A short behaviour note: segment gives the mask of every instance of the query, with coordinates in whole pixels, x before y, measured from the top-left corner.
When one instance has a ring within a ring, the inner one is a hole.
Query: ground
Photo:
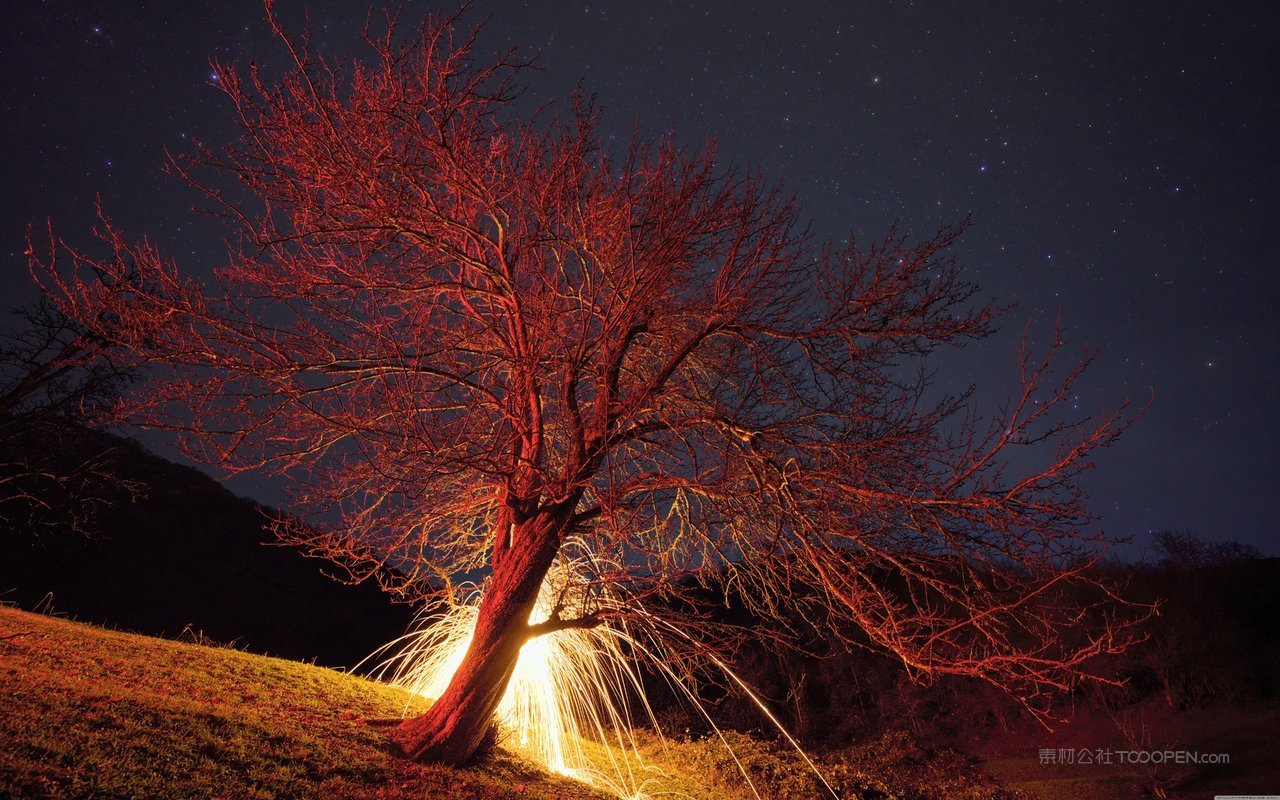
[[[0,607],[0,796],[25,798],[354,798],[458,800],[590,800],[608,797],[581,784],[549,774],[503,748],[477,766],[461,770],[410,763],[396,754],[385,726],[369,723],[422,710],[423,702],[394,688],[333,670],[234,650],[129,634]],[[1074,786],[1045,783],[1051,772],[1017,759],[992,760],[986,767],[1005,781],[1004,785],[981,772],[973,760],[950,750],[928,749],[900,731],[815,758],[839,795],[850,800],[1027,800],[1034,797],[1095,796],[1105,783],[1131,792],[1135,784],[1117,774],[1069,773]],[[653,795],[708,800],[747,800],[754,796],[719,738],[661,740],[652,732],[641,732],[641,750],[653,769],[640,777]],[[728,732],[737,759],[754,780],[760,797],[794,800],[826,796],[799,757],[784,744]]]
[[[328,669],[236,651],[138,636],[9,609],[0,609],[0,778],[0,796],[42,798],[279,798],[300,797],[468,800],[544,799],[585,800],[601,796],[571,781],[551,776],[510,756],[500,754],[480,767],[463,771],[414,764],[395,756],[384,729],[365,722],[414,710],[414,699],[395,689]]]
[[[1208,800],[1220,796],[1280,796],[1280,739],[1273,733],[1280,728],[1280,707],[1273,703],[1253,706],[1219,704],[1210,708],[1174,712],[1158,700],[1129,709],[1111,722],[1099,714],[1081,714],[1069,723],[1055,725],[1054,731],[1033,732],[1016,741],[1010,736],[969,748],[982,756],[981,768],[1009,787],[1015,787],[1040,800],[1127,800],[1131,798],[1156,798],[1160,800]],[[1179,752],[1228,755],[1226,764],[1121,764],[1114,760],[1118,751]],[[1112,752],[1112,763],[1041,763],[1039,749]]]

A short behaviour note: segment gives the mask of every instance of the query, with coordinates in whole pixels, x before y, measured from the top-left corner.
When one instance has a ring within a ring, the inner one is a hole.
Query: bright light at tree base
[[[497,714],[505,743],[551,771],[630,800],[642,800],[660,792],[662,772],[643,761],[635,735],[636,713],[662,736],[647,697],[639,666],[647,663],[704,716],[719,736],[719,731],[699,701],[691,674],[677,672],[672,665],[689,662],[671,657],[673,650],[663,642],[669,638],[692,648],[695,639],[674,626],[650,616],[630,601],[626,607],[628,618],[653,621],[642,636],[618,616],[595,627],[565,629],[531,639],[524,646]],[[431,700],[441,695],[466,655],[478,613],[480,590],[474,590],[444,612],[424,618],[415,630],[379,651],[393,653],[378,669],[391,683]],[[562,559],[552,568],[542,586],[529,623],[536,624],[549,618],[557,607],[565,619],[621,607],[619,599],[596,591],[582,591],[582,564]],[[813,764],[753,692],[717,658],[705,654],[704,662],[723,673],[750,697],[809,763]],[[760,797],[744,771],[742,775],[756,797]]]

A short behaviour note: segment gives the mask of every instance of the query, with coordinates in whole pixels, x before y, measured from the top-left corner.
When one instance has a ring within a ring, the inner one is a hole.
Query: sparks
[[[806,754],[746,683],[710,652],[703,652],[695,638],[675,625],[650,614],[633,601],[624,604],[618,596],[591,586],[587,558],[562,557],[550,570],[540,590],[529,624],[537,624],[558,614],[602,617],[605,621],[593,627],[560,630],[530,639],[524,646],[498,711],[498,722],[508,744],[552,772],[570,777],[628,800],[646,800],[661,792],[662,771],[643,760],[635,734],[636,721],[647,723],[666,744],[646,693],[640,665],[653,669],[705,718],[730,754],[756,799],[761,796],[697,695],[696,671],[686,666],[695,662],[720,672],[749,697],[806,761],[832,796],[837,796]],[[375,671],[375,676],[430,700],[441,696],[462,661],[475,626],[481,591],[473,588],[442,612],[424,615],[409,633],[374,654],[389,655]]]

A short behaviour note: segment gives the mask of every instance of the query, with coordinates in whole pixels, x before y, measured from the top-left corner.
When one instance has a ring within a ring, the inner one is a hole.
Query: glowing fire
[[[592,628],[571,628],[536,637],[525,644],[497,714],[509,744],[552,771],[631,800],[646,799],[660,782],[661,771],[643,761],[634,733],[633,713],[640,713],[661,739],[662,734],[648,701],[639,668],[641,661],[651,666],[721,734],[698,699],[691,673],[677,671],[668,638],[693,647],[696,641],[686,633],[628,601],[627,618],[639,620],[646,629],[642,635],[618,616]],[[427,698],[440,697],[460,664],[469,645],[478,610],[480,590],[474,590],[444,612],[424,618],[415,630],[379,651],[395,653],[378,669],[392,683]],[[598,589],[586,591],[585,562],[563,559],[554,566],[543,583],[529,623],[541,623],[557,611],[566,619],[621,608],[620,599]],[[721,672],[748,695],[813,768],[813,764],[753,692],[716,657],[704,653],[703,661]],[[755,797],[760,798],[740,762],[738,767]]]

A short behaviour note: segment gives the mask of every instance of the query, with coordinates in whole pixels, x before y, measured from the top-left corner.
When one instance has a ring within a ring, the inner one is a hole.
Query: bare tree
[[[1185,530],[1166,529],[1153,533],[1153,539],[1159,562],[1164,565],[1187,569],[1216,565],[1227,565],[1261,558],[1261,552],[1254,546],[1234,540],[1208,542]]]
[[[47,297],[40,297],[33,305],[14,311],[15,324],[0,333],[0,523],[37,530],[69,528],[81,532],[118,491],[136,492],[139,488],[114,476],[109,464],[109,452],[74,447],[75,425],[93,417],[114,402],[133,379],[133,372],[116,360],[107,341],[61,313]]]
[[[670,598],[701,582],[735,586],[754,612],[768,617],[794,600],[839,636],[851,621],[917,672],[974,675],[1016,689],[1023,698],[1077,681],[1091,656],[1124,646],[1129,629],[1099,609],[1093,636],[1073,645],[1059,631],[1090,611],[1061,605],[1063,587],[1094,583],[1096,545],[1075,478],[1126,423],[1120,410],[1079,422],[1056,416],[1083,364],[1054,373],[1058,343],[1043,360],[1023,352],[1020,386],[997,419],[981,424],[967,395],[928,402],[926,384],[905,369],[935,351],[988,335],[999,309],[979,302],[947,253],[958,227],[913,244],[898,234],[840,250],[810,245],[793,200],[755,175],[720,167],[713,151],[637,140],[619,156],[602,151],[593,103],[579,98],[562,115],[519,117],[511,101],[522,66],[508,54],[485,62],[452,20],[428,22],[411,41],[371,36],[372,59],[341,69],[317,57],[270,19],[294,64],[278,81],[217,64],[217,76],[243,132],[237,143],[173,162],[238,232],[239,246],[212,286],[203,286],[103,222],[104,259],[58,244],[34,249],[33,269],[68,316],[155,369],[155,378],[117,409],[123,418],[177,431],[190,456],[233,470],[268,469],[293,478],[292,510],[309,523],[288,528],[305,548],[345,564],[357,579],[392,565],[401,591],[438,589],[479,568],[489,575],[472,644],[450,686],[429,712],[401,727],[402,743],[417,758],[461,763],[478,748],[525,640],[562,629],[603,624],[649,597]],[[583,592],[606,586],[632,600],[580,615],[530,621],[535,596],[556,555],[571,542],[603,565],[581,578]],[[1007,467],[1007,452],[1037,445],[1044,462],[1034,470]],[[134,264],[142,282],[119,271]]]

